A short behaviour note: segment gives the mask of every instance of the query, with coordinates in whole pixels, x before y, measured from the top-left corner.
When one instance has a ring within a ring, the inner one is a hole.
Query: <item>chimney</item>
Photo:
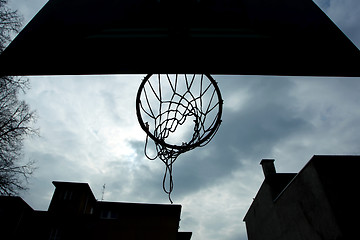
[[[269,175],[276,174],[276,170],[274,165],[274,161],[276,160],[272,159],[262,159],[260,163],[261,166],[262,164],[262,167],[265,178],[269,176]]]

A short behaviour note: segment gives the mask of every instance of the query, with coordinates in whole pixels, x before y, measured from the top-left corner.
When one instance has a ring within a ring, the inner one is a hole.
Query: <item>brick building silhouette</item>
[[[285,239],[298,240],[302,239],[323,240],[334,240],[353,239],[358,237],[358,218],[360,211],[358,196],[359,182],[360,156],[325,156],[315,155],[304,167],[299,173],[277,173],[274,164],[274,160],[264,159],[261,162],[265,178],[256,196],[244,218],[245,223],[249,240],[270,240],[274,239],[279,240]]]
[[[191,232],[178,232],[181,210],[181,205],[157,204],[148,204],[113,202],[97,201],[87,183],[58,182],[54,181],[53,183],[56,188],[49,206],[48,211],[41,211],[33,210],[21,197],[0,197],[0,225],[2,229],[2,239],[42,239],[51,240],[92,239],[114,239],[137,240],[145,239],[150,240],[190,240],[191,236]]]

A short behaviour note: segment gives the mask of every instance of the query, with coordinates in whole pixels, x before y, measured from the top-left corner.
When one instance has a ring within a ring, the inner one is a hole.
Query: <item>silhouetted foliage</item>
[[[0,76],[0,195],[16,195],[18,191],[26,189],[26,182],[35,169],[34,165],[34,161],[30,161],[24,164],[21,164],[23,156],[22,151],[24,137],[30,135],[37,134],[37,130],[32,128],[31,124],[35,119],[35,112],[31,110],[24,100],[19,100],[18,95],[21,90],[24,94],[29,85],[29,81],[20,78],[9,76]],[[0,0],[0,53],[5,49],[6,45],[11,39],[11,34],[18,32],[21,26],[21,18],[17,11],[13,11],[6,6],[8,0]]]
[[[8,0],[0,0],[0,52],[2,52],[9,41],[11,41],[11,34],[16,33],[20,30],[20,28],[22,25],[22,17],[18,14],[17,10],[12,10],[8,7],[6,6],[8,2]]]

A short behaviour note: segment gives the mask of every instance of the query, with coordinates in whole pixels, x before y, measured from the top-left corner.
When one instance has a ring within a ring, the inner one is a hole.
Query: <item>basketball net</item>
[[[138,90],[136,104],[137,115],[140,125],[147,135],[146,138],[144,151],[147,158],[151,160],[158,158],[165,164],[165,170],[163,180],[163,191],[168,194],[170,202],[173,203],[171,196],[174,186],[172,174],[173,170],[173,165],[179,155],[195,148],[204,146],[208,144],[217,132],[221,122],[222,108],[223,102],[220,91],[215,80],[210,75],[204,74],[197,75],[195,74],[190,75],[148,74],[143,80]],[[147,149],[149,137],[154,141],[156,154],[153,157],[149,156]]]

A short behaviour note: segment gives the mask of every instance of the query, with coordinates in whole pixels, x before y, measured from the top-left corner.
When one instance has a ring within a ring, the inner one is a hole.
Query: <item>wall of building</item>
[[[357,173],[360,165],[360,157],[348,156],[344,157],[334,156],[314,156],[308,163],[292,180],[284,189],[280,194],[274,196],[273,183],[269,177],[265,179],[244,219],[246,223],[247,231],[249,240],[306,240],[304,239],[321,240],[325,239],[330,240],[351,239],[353,236],[357,236],[357,218],[359,214],[359,204],[355,196],[357,187],[359,183],[359,178]]]
[[[265,180],[261,186],[256,196],[245,217],[246,227],[249,240],[256,240],[261,239],[265,240],[277,239],[275,236],[281,235],[281,229],[279,223],[279,219],[276,215],[275,205],[273,203],[271,188],[268,182]]]
[[[281,228],[281,232],[277,239],[312,239],[316,240],[331,239],[340,239],[342,235],[324,189],[317,172],[312,163],[310,163],[294,180],[279,197],[274,203]]]
[[[95,206],[96,200],[88,185],[83,183],[72,183],[56,182],[52,182],[56,187],[55,191],[49,206],[49,213],[56,214],[63,214],[67,215],[69,214],[73,215],[90,214]]]

